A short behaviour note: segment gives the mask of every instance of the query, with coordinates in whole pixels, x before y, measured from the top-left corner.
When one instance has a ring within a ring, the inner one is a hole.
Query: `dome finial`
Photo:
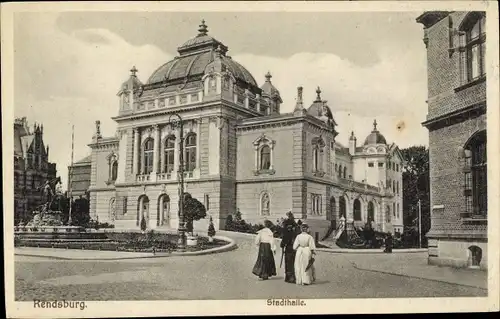
[[[373,131],[377,131],[377,123],[376,118],[373,123],[374,128]]]
[[[316,100],[317,101],[321,101],[321,95],[320,97],[321,91],[321,90],[319,86],[318,86],[316,90],[317,95]]]
[[[134,65],[130,71],[132,76],[136,76],[136,74],[138,71]]]
[[[271,73],[268,71],[266,75],[265,74],[266,82],[270,82],[270,80],[272,77]]]
[[[208,29],[206,23],[205,25],[205,20],[202,20],[198,30],[199,32],[199,36],[203,36],[207,34],[208,33]]]

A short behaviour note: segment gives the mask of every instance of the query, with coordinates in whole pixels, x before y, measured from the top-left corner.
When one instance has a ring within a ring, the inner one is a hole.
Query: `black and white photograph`
[[[2,97],[4,249],[7,314],[12,318],[272,314],[499,311],[498,275],[499,127],[498,3],[492,1],[420,2],[389,1],[289,2],[122,2],[104,3],[51,2],[2,4]]]

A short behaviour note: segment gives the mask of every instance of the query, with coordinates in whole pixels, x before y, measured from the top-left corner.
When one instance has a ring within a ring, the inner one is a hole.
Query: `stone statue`
[[[45,205],[49,208],[48,206],[49,206],[53,199],[54,194],[50,185],[50,182],[47,180],[44,185],[42,191],[43,201]]]

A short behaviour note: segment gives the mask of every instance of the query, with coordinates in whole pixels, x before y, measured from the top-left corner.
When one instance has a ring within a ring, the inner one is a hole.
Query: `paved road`
[[[285,298],[370,298],[477,296],[486,296],[486,290],[427,280],[410,278],[361,270],[354,268],[352,262],[359,262],[361,257],[367,263],[374,255],[366,255],[332,254],[319,252],[317,258],[317,284],[309,286],[300,286],[284,283],[283,278],[283,270],[278,270],[278,276],[268,281],[259,281],[250,273],[256,257],[256,249],[248,238],[237,238],[239,249],[221,254],[198,256],[116,261],[69,261],[17,256],[15,260],[16,300],[20,301],[61,299],[97,301],[110,300],[171,300],[194,299],[252,299]],[[279,254],[275,261],[279,268]]]

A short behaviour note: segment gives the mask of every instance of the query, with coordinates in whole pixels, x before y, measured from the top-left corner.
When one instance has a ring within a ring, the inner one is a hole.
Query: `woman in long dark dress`
[[[276,246],[274,237],[273,233],[270,229],[271,225],[271,221],[265,220],[264,225],[265,227],[258,232],[255,240],[255,244],[259,247],[258,257],[253,269],[252,273],[258,277],[263,280],[267,280],[269,277],[276,276],[276,267],[274,257],[276,250]]]

